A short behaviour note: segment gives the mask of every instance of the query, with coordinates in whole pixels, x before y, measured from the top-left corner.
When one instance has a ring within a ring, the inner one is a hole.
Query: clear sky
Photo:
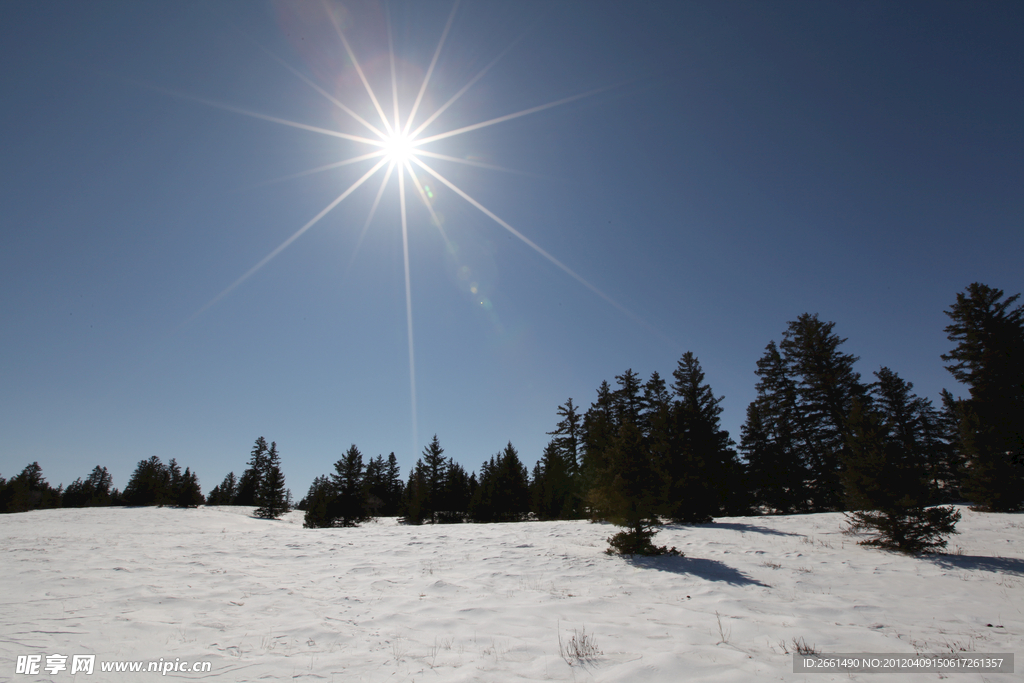
[[[669,377],[683,351],[694,351],[724,406],[724,425],[736,439],[755,385],[754,365],[768,342],[805,311],[834,322],[865,379],[886,364],[934,400],[943,387],[965,394],[942,367],[947,307],[974,280],[1015,293],[1024,290],[1024,9],[1020,2],[476,2],[351,3],[229,1],[132,2],[4,2],[0,8],[0,474],[8,478],[35,460],[54,486],[105,465],[122,489],[137,462],[154,454],[197,470],[205,493],[230,471],[241,472],[258,435],[278,443],[288,484],[297,498],[355,442],[367,457],[396,452],[405,474],[435,432],[449,455],[472,471],[511,441],[532,467],[566,398],[589,407],[599,383],[627,370]],[[388,163],[246,279],[241,279],[318,216],[384,157],[304,173],[377,151],[394,121],[392,55],[402,128],[429,73],[412,131],[473,83],[419,134],[418,158],[449,184],[414,163],[404,173],[406,238],[396,169],[369,221]],[[434,140],[428,138],[565,100],[569,101]],[[355,64],[389,119],[383,124]]]

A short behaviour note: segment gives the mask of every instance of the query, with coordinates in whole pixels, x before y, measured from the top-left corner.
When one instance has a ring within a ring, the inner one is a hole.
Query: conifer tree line
[[[446,458],[438,437],[434,435],[404,482],[394,452],[385,460],[381,454],[366,462],[354,443],[335,464],[333,474],[316,477],[298,508],[305,510],[304,526],[311,528],[353,526],[378,516],[401,516],[409,524],[435,523],[517,521],[527,519],[531,512],[529,474],[511,443],[502,451],[483,463],[479,474],[470,474],[450,457]]]
[[[237,478],[233,471],[226,475],[223,481],[212,489],[206,499],[206,505],[221,505],[254,506],[256,516],[267,519],[276,519],[292,508],[291,493],[285,486],[285,479],[280,467],[281,461],[276,442],[272,442],[268,445],[265,437],[259,436],[251,450],[247,469]]]
[[[969,390],[964,398],[943,389],[937,407],[890,367],[881,367],[865,380],[854,368],[859,358],[848,351],[834,324],[807,312],[787,324],[778,340],[770,340],[754,367],[756,396],[748,406],[737,444],[721,426],[722,397],[715,395],[695,354],[684,352],[668,379],[655,372],[646,381],[630,369],[597,387],[596,398],[586,410],[570,399],[557,408],[557,422],[535,467],[528,472],[511,442],[471,473],[446,456],[436,434],[403,481],[395,454],[366,459],[354,444],[341,456],[330,475],[317,477],[300,503],[308,527],[354,526],[376,516],[400,516],[407,523],[495,522],[586,518],[613,521],[625,529],[613,539],[612,549],[632,554],[659,550],[650,542],[661,523],[703,523],[723,515],[848,511],[853,526],[872,533],[871,544],[907,550],[942,548],[958,517],[949,502],[967,501],[982,510],[1011,511],[1024,508],[1024,307],[1001,290],[976,282],[957,295],[945,330],[953,348],[941,357],[952,377]],[[8,481],[0,477],[0,511],[13,512],[50,507],[108,505],[197,505],[204,502],[195,473],[154,457],[140,461],[123,493],[114,489],[107,469],[97,466],[88,477],[54,489],[45,480],[36,462]],[[260,517],[275,518],[291,508],[276,444],[258,438],[242,476],[230,472],[206,499],[207,505],[252,505]]]

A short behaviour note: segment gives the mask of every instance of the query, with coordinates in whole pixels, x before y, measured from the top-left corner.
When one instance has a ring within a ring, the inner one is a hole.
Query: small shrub
[[[664,546],[656,546],[650,541],[656,532],[652,530],[646,530],[639,533],[632,531],[622,531],[608,538],[609,547],[606,551],[607,554],[627,555],[631,557],[636,555],[645,556],[672,555],[677,556],[683,555],[676,547],[668,548]]]
[[[567,642],[563,642],[559,624],[558,636],[559,652],[564,661],[571,666],[580,664],[594,659],[603,654],[599,648],[593,636],[586,633],[585,625],[581,632],[573,628],[573,635]]]

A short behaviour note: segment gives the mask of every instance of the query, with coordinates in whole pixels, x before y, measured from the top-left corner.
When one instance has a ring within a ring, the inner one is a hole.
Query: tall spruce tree
[[[436,521],[435,513],[442,511],[445,482],[447,475],[446,467],[448,462],[443,456],[444,450],[440,445],[436,433],[432,439],[431,443],[427,445],[422,453],[422,459],[426,484],[425,500],[422,507],[424,518],[432,522]]]
[[[380,515],[388,495],[387,484],[385,477],[385,464],[383,456],[379,454],[376,458],[372,458],[367,461],[364,476],[364,486],[366,494],[366,503],[369,514],[374,517]]]
[[[795,381],[787,373],[785,363],[773,340],[768,344],[755,372],[759,379],[755,387],[757,394],[752,406],[748,407],[747,420],[742,433],[741,447],[747,462],[748,479],[754,504],[769,512],[785,514],[807,510],[811,504],[810,475],[805,454],[814,451],[798,408]]]
[[[404,487],[399,466],[394,452],[391,452],[388,457],[384,471],[384,475],[387,488],[387,497],[380,515],[390,517],[397,516],[400,512]]]
[[[530,505],[529,494],[529,473],[519,458],[516,449],[509,442],[503,451],[483,464],[480,471],[479,483],[471,504],[470,513],[473,519],[480,522],[512,522],[524,520],[528,514]]]
[[[266,470],[266,460],[269,448],[264,436],[259,436],[256,441],[251,451],[248,467],[239,478],[238,489],[233,502],[234,505],[249,506],[256,506],[260,504],[258,500],[259,492],[262,485],[263,476]]]
[[[285,479],[280,467],[280,456],[277,450],[276,442],[272,442],[262,459],[258,464],[262,469],[257,471],[259,475],[259,485],[257,491],[256,501],[258,506],[254,514],[258,517],[268,519],[276,519],[289,510],[288,494],[285,485]]]
[[[780,345],[786,376],[793,382],[796,393],[797,422],[801,433],[809,477],[807,486],[814,510],[822,511],[842,509],[843,501],[840,472],[844,454],[848,447],[848,419],[855,399],[867,408],[869,398],[857,372],[852,368],[859,358],[839,351],[846,340],[833,333],[835,322],[821,322],[816,314],[803,314],[795,321],[790,322]]]
[[[423,461],[419,459],[414,467],[410,472],[403,494],[402,515],[404,523],[418,525],[423,523],[429,514],[426,510],[426,504],[428,493],[428,487],[426,471]]]
[[[471,498],[470,476],[462,466],[449,457],[445,469],[445,477],[439,510],[435,512],[435,521],[441,523],[452,523],[463,522],[468,515]]]
[[[537,462],[531,482],[531,508],[541,520],[570,519],[574,517],[574,483],[570,473],[570,469],[558,444],[554,438],[545,448],[541,458]]]
[[[676,521],[686,523],[706,523],[729,507],[729,512],[741,513],[744,488],[741,465],[738,461],[728,432],[721,428],[720,419],[722,397],[715,397],[698,360],[692,352],[685,352],[673,373],[673,390],[677,399],[674,406],[676,443],[671,450],[667,471],[669,479],[668,493],[664,508],[667,515]]]
[[[1021,294],[1005,297],[1003,290],[973,282],[964,293],[957,294],[955,305],[945,312],[952,322],[945,328],[949,341],[957,344],[949,353],[942,356],[948,370],[956,380],[969,387],[970,395],[960,406],[960,447],[968,460],[964,490],[968,497],[984,509],[1006,511],[1021,509],[1024,504],[1024,306],[1012,307]]]
[[[364,483],[364,467],[362,454],[353,443],[346,453],[335,464],[335,473],[331,474],[335,495],[332,504],[329,508],[329,514],[335,525],[348,527],[357,525],[371,518],[367,503],[367,493]]]
[[[583,514],[583,484],[580,465],[583,431],[583,416],[570,398],[556,409],[560,419],[554,431],[548,433],[552,438],[542,457],[541,482],[538,497],[538,508],[543,508],[545,515],[555,515],[547,518],[577,519]]]
[[[608,450],[618,431],[617,418],[613,409],[612,392],[607,380],[602,382],[597,391],[597,398],[584,415],[581,441],[582,445],[581,489],[586,495],[586,513],[595,520],[604,518],[604,511],[594,507],[594,498],[588,494],[595,489],[605,486],[609,483],[605,479],[609,472],[607,457]]]

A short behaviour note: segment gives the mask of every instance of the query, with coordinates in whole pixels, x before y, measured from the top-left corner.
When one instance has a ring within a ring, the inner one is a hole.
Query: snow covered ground
[[[102,673],[101,661],[210,661],[211,673],[167,673],[178,680],[445,681],[626,681],[879,680],[875,674],[794,674],[791,654],[798,639],[822,652],[1002,652],[1024,654],[1024,515],[982,514],[965,509],[949,554],[918,559],[866,548],[841,533],[842,514],[721,519],[709,526],[664,528],[655,541],[682,549],[686,557],[628,560],[603,554],[612,526],[572,522],[407,527],[385,520],[353,529],[303,530],[301,511],[275,522],[250,518],[251,509],[218,507],[185,510],[148,508],[52,510],[1,516],[0,680],[157,680],[160,673]],[[18,655],[52,655],[96,654],[95,673],[17,674]],[[921,674],[885,676],[883,680],[1011,681],[1021,674]],[[567,663],[558,651],[584,632],[599,654]]]

